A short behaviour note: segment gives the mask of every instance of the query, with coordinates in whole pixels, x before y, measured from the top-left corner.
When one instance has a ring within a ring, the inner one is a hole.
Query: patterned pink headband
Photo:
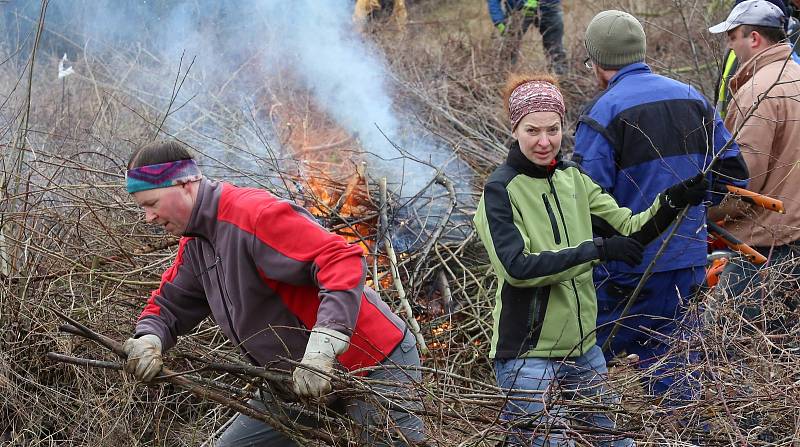
[[[565,112],[565,107],[563,97],[559,89],[550,82],[537,80],[525,82],[514,89],[509,98],[509,113],[512,124],[512,130],[515,130],[522,118],[529,113],[543,111],[549,111],[558,113],[563,120]]]

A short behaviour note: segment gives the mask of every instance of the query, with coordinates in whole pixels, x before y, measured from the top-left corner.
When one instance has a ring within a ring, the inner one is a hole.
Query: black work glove
[[[709,183],[703,172],[691,178],[665,189],[665,199],[667,204],[674,209],[681,209],[689,205],[695,206],[701,204],[705,198],[709,187]]]
[[[604,262],[611,261],[621,261],[630,266],[635,266],[641,263],[643,259],[644,246],[639,242],[633,238],[615,235],[609,238],[595,238],[594,242],[598,250],[600,261]]]

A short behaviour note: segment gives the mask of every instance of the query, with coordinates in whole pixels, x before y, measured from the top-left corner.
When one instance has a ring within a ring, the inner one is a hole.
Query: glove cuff
[[[151,334],[147,334],[137,338],[140,340],[146,341],[156,347],[159,352],[163,351],[162,350],[162,343],[161,339],[157,335]]]
[[[667,206],[674,210],[680,210],[685,207],[682,206],[670,197],[669,190],[661,194],[661,200],[662,206]]]
[[[333,358],[345,352],[350,347],[350,337],[338,331],[332,329],[320,327],[315,327],[311,332],[304,356],[304,358],[320,354]]]
[[[597,237],[593,239],[593,242],[597,250],[597,254],[598,254],[597,258],[601,261],[605,261],[605,243],[603,238],[601,237]]]

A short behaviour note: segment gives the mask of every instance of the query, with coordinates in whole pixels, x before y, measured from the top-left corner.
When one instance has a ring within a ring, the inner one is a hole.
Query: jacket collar
[[[506,164],[521,174],[536,178],[546,178],[552,175],[553,171],[561,164],[561,152],[557,153],[551,165],[547,167],[540,166],[532,162],[522,153],[518,142],[514,142],[511,147],[507,157]]]
[[[194,237],[201,237],[209,240],[213,240],[216,230],[216,219],[220,195],[222,190],[222,183],[213,181],[203,178],[200,182],[195,202],[184,236]]]
[[[651,69],[646,63],[642,62],[636,62],[623,67],[609,80],[609,85],[607,89],[609,89],[615,85],[618,82],[626,77],[633,75],[642,74],[647,74],[652,73]]]
[[[740,67],[729,83],[731,91],[735,93],[748,81],[753,77],[755,73],[765,66],[775,62],[783,62],[790,58],[792,50],[791,45],[784,43],[780,43],[769,47],[754,56]]]

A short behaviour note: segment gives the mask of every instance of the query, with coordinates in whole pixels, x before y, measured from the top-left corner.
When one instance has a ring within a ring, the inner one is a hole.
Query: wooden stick
[[[391,236],[389,229],[387,214],[388,203],[387,190],[387,181],[384,176],[380,182],[380,224],[382,228],[383,240],[385,250],[389,259],[393,282],[397,290],[401,305],[410,328],[416,339],[421,354],[428,354],[428,348],[421,332],[419,324],[415,318],[402,283],[397,265],[397,259],[391,241]]]
[[[215,402],[254,419],[261,421],[286,434],[296,431],[309,438],[316,439],[335,445],[341,445],[340,440],[336,439],[321,431],[295,424],[284,417],[263,412],[246,404],[228,397],[220,393],[200,385],[180,374],[164,367],[154,380],[167,382],[185,389],[198,397]],[[123,359],[127,359],[127,355],[122,349],[122,344],[110,338],[96,332],[72,318],[51,307],[51,311],[69,323],[73,327],[65,326],[66,331],[95,341],[109,349]]]
[[[440,173],[436,176],[435,182],[443,186],[447,189],[449,198],[449,205],[444,217],[439,220],[434,231],[428,239],[419,257],[420,260],[417,268],[411,276],[410,287],[413,289],[417,282],[417,278],[426,259],[432,248],[439,239],[453,212],[457,204],[457,199],[453,183],[444,174]]]

